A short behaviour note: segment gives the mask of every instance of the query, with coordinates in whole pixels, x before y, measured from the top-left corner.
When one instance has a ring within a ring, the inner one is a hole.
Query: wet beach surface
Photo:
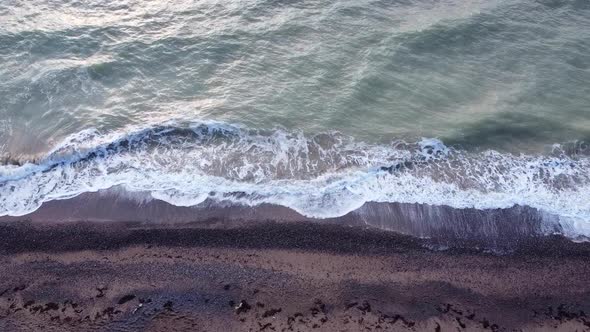
[[[560,237],[542,237],[523,241],[513,253],[500,255],[474,250],[429,251],[427,241],[389,232],[359,227],[324,225],[308,222],[263,222],[215,228],[190,223],[176,224],[88,222],[51,223],[35,222],[5,222],[0,225],[0,265],[3,277],[0,281],[0,329],[15,331],[43,330],[50,331],[217,331],[309,331],[409,330],[422,331],[491,330],[495,331],[530,330],[589,330],[590,245],[577,244]]]

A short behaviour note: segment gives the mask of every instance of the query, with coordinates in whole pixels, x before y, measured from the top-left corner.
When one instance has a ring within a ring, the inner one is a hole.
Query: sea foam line
[[[53,149],[40,162],[0,166],[0,215],[20,216],[33,212],[46,201],[70,198],[85,192],[94,192],[120,185],[130,192],[150,192],[152,197],[180,206],[198,205],[207,199],[254,206],[264,203],[286,206],[308,217],[325,218],[341,216],[357,209],[367,202],[393,202],[451,206],[455,208],[496,209],[517,205],[529,206],[558,217],[582,235],[590,235],[590,163],[587,157],[573,157],[562,154],[540,156],[503,154],[495,151],[472,153],[447,147],[437,139],[424,139],[417,143],[396,142],[389,145],[366,144],[335,132],[309,136],[280,129],[256,130],[220,122],[169,123],[104,135],[95,130],[86,130],[71,136]]]

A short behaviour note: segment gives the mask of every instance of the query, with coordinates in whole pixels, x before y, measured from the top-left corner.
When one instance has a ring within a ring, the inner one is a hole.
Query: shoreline
[[[308,331],[359,330],[426,331],[467,330],[471,331],[546,330],[589,330],[590,326],[586,313],[590,313],[590,283],[586,281],[590,271],[590,244],[573,242],[558,236],[543,237],[520,245],[515,251],[501,255],[470,249],[429,250],[425,240],[372,228],[308,222],[262,222],[221,227],[204,227],[197,223],[102,222],[0,222],[0,264],[4,277],[0,282],[0,329],[22,331],[41,328],[48,331],[113,330],[174,331]]]
[[[252,207],[221,202],[206,201],[196,206],[178,206],[153,198],[146,192],[129,192],[121,188],[113,188],[106,190],[82,194],[72,198],[46,202],[33,212],[23,216],[1,216],[0,222],[12,222],[29,221],[37,224],[61,222],[137,222],[156,225],[191,225],[195,227],[217,229],[235,228],[264,222],[283,223],[311,222],[320,225],[332,225],[358,227],[392,232],[426,240],[427,245],[433,248],[483,249],[498,252],[511,252],[523,243],[534,242],[540,238],[556,236],[564,236],[572,241],[583,242],[589,239],[577,234],[556,217],[526,206],[514,206],[510,208],[481,210],[470,208],[458,209],[446,206],[437,206],[413,203],[381,203],[369,202],[345,215],[333,218],[317,219],[304,216],[287,207],[267,204]]]
[[[131,221],[0,221],[0,253],[9,255],[30,252],[45,252],[56,253],[86,250],[117,250],[132,246],[145,245],[169,247],[204,248],[222,248],[264,250],[297,250],[345,255],[355,254],[364,255],[385,255],[408,252],[432,252],[451,256],[455,255],[470,254],[503,257],[590,257],[590,242],[574,242],[560,235],[549,235],[519,239],[509,251],[495,250],[481,246],[481,243],[465,241],[460,243],[454,242],[449,246],[444,246],[440,239],[421,238],[366,226],[327,223],[323,224],[311,221],[226,221],[214,219],[207,223],[200,222],[162,223]],[[337,239],[340,241],[324,241],[327,239]]]

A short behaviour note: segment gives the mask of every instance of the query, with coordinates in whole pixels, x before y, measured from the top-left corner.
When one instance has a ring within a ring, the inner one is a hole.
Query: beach
[[[0,2],[0,331],[267,331],[590,331],[590,0],[227,0],[116,0],[4,0]]]
[[[414,331],[511,331],[590,330],[589,301],[590,245],[573,243],[561,237],[546,237],[524,242],[512,253],[499,255],[477,250],[431,250],[419,239],[390,232],[356,226],[323,225],[310,222],[263,222],[212,228],[190,223],[160,225],[138,222],[37,222],[1,223],[0,266],[3,276],[0,282],[0,329],[7,331],[43,330],[48,331],[319,331],[403,330]]]

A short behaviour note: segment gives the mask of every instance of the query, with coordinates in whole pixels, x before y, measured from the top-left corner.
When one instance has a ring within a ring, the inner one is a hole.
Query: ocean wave
[[[80,194],[120,186],[131,192],[149,192],[152,197],[179,206],[195,206],[207,200],[255,206],[265,203],[286,206],[308,217],[325,218],[341,216],[357,209],[367,202],[416,203],[457,208],[492,209],[527,206],[557,217],[578,235],[590,235],[590,161],[586,156],[566,154],[558,145],[549,155],[504,154],[492,150],[476,153],[447,147],[438,139],[423,139],[418,142],[394,142],[390,144],[367,144],[336,132],[306,135],[301,132],[280,129],[257,130],[221,122],[198,121],[181,123],[170,122],[116,133],[102,134],[96,130],[85,130],[69,137],[36,162],[6,163],[0,167],[0,215],[20,216],[33,212],[47,201],[71,198]]]

